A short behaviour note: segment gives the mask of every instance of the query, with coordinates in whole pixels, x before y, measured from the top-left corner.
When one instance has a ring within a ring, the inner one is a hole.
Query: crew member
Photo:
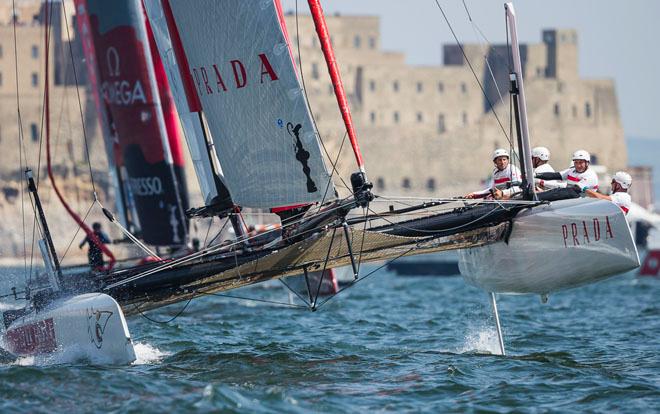
[[[543,180],[561,180],[565,181],[567,187],[573,187],[582,192],[588,189],[598,190],[598,179],[597,175],[593,170],[589,168],[590,160],[590,154],[584,150],[578,150],[573,153],[573,166],[561,172],[544,172],[535,174],[535,178]]]
[[[554,168],[549,164],[550,152],[546,147],[536,147],[532,149],[532,163],[535,174],[550,172],[555,172]],[[546,181],[539,179],[535,179],[535,184],[537,188],[537,191],[542,191],[554,188],[565,186],[564,182],[553,180]]]
[[[483,190],[470,193],[464,197],[469,199],[480,198],[491,196],[496,199],[508,199],[514,194],[522,191],[519,187],[521,176],[520,170],[515,166],[510,164],[510,156],[506,149],[499,148],[493,152],[492,159],[495,166],[488,187]]]
[[[100,247],[95,244],[87,235],[79,245],[80,250],[86,243],[89,245],[88,254],[88,263],[93,270],[101,270],[105,264],[104,262],[103,253]],[[106,234],[102,230],[101,222],[94,222],[92,226],[94,234],[102,244],[109,244],[110,240]]]
[[[632,183],[632,177],[627,173],[623,171],[619,171],[614,174],[611,183],[611,195],[604,195],[589,189],[585,191],[586,195],[589,197],[602,199],[611,201],[622,209],[625,214],[628,214],[631,204],[631,196],[627,193]]]

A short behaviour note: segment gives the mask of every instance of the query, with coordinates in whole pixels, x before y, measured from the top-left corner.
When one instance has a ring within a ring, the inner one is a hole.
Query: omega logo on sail
[[[614,238],[613,232],[607,215],[605,218],[605,223],[603,223],[597,218],[593,218],[591,222],[583,220],[580,222],[575,222],[568,224],[562,224],[562,230],[563,242],[566,249],[569,245],[578,246],[600,241],[602,239],[606,240]]]
[[[146,95],[139,79],[134,81],[122,79],[118,79],[112,81],[104,80],[101,85],[101,92],[103,97],[106,102],[117,105],[126,106],[132,105],[137,102],[146,104]],[[119,78],[121,74],[120,69],[120,60],[118,50],[114,47],[109,47],[106,52],[106,60],[108,71],[108,76],[112,78]]]
[[[248,72],[245,65],[241,60],[236,59],[230,61],[225,65],[220,67],[215,63],[209,67],[203,66],[196,68],[192,68],[192,75],[198,88],[200,94],[210,95],[215,93],[228,92],[228,85],[236,89],[241,89],[251,84],[248,74],[253,75],[252,72]],[[266,81],[275,81],[279,79],[265,53],[258,54],[260,64],[259,83],[262,84]],[[252,81],[256,81],[256,77]],[[229,81],[230,78],[233,82]]]

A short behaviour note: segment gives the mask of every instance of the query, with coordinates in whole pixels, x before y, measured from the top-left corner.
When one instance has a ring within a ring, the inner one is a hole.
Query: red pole
[[[320,0],[308,0],[309,5],[317,33],[328,68],[341,114],[355,155],[358,166],[361,172],[365,172],[364,164],[353,125],[350,110],[334,53],[322,8],[320,4]]]

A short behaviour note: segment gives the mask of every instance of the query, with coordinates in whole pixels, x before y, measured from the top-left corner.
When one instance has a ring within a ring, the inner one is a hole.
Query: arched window
[[[423,83],[421,82],[417,82],[416,87],[418,93],[424,92],[423,91]]]
[[[590,118],[592,114],[590,102],[586,102],[585,105],[585,116],[588,118]]]
[[[409,178],[405,177],[402,181],[402,187],[405,189],[410,189],[411,187],[411,182]]]
[[[555,103],[554,106],[553,111],[555,116],[558,117],[559,117],[560,113],[560,108],[559,103]]]
[[[400,118],[399,116],[399,112],[395,111],[393,114],[393,119],[395,123],[399,123]]]
[[[399,82],[395,80],[392,85],[393,87],[394,92],[398,92],[399,90]]]
[[[423,113],[421,112],[417,112],[416,117],[417,122],[419,123],[423,122]]]
[[[426,186],[429,191],[435,191],[436,187],[436,183],[435,179],[431,177],[427,181]]]
[[[445,118],[444,114],[439,114],[438,117],[438,126],[437,124],[438,133],[443,134],[446,130],[445,122]]]
[[[372,124],[376,122],[376,114],[375,112],[371,112],[370,115],[370,120]]]

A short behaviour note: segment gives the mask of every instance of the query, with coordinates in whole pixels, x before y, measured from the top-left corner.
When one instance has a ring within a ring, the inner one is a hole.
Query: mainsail
[[[142,238],[148,244],[165,246],[184,244],[187,234],[187,222],[185,216],[187,205],[182,151],[176,122],[173,118],[173,104],[167,91],[168,85],[157,53],[152,54],[143,11],[139,0],[125,0],[109,2],[98,0],[88,0],[88,14],[97,57],[100,86],[106,112],[106,116],[119,147],[115,162],[126,169],[142,232]]]
[[[234,202],[243,207],[267,208],[323,201],[334,194],[332,183],[326,193],[331,178],[322,158],[318,137],[294,65],[275,1],[252,1],[230,0],[223,1],[203,0],[192,4],[183,0],[162,0],[163,7],[171,16],[187,61],[199,101],[205,114],[225,180]]]

